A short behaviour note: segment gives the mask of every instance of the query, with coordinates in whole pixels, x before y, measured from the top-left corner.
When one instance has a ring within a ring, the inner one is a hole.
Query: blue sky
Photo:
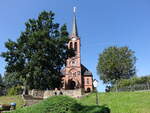
[[[101,52],[106,48],[113,45],[120,46],[127,46],[134,51],[137,58],[137,64],[136,62],[137,72],[138,76],[146,75],[150,74],[150,54],[149,50],[150,46],[150,0],[1,0],[0,3],[0,52],[6,51],[4,44],[8,39],[15,40],[19,37],[21,31],[24,31],[24,23],[30,18],[36,18],[40,12],[44,10],[48,11],[52,10],[56,14],[55,19],[57,23],[63,24],[67,24],[69,32],[71,31],[73,13],[72,12],[73,6],[77,6],[77,19],[79,35],[80,35],[82,43],[81,46],[82,51],[81,55],[82,59],[82,63],[87,66],[89,70],[93,71],[94,78],[99,79],[99,78],[96,72],[96,66],[98,61],[98,57]],[[3,58],[0,58],[0,73],[3,74],[5,70],[5,66],[6,64]],[[104,86],[100,80],[98,91],[104,91]]]

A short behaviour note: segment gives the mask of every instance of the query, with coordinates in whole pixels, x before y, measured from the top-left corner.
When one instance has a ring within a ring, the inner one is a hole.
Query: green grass
[[[114,93],[100,93],[98,94],[99,100],[100,105],[104,105],[104,104],[108,106],[111,110],[111,113],[150,113],[150,92],[122,92],[118,93],[112,92]],[[92,94],[83,98],[79,99],[79,102],[83,104],[84,105],[95,105],[96,102],[95,95],[96,94]]]
[[[107,107],[103,106],[97,106],[93,105],[89,106],[84,105],[84,106],[78,103],[77,100],[66,96],[53,96],[49,98],[42,101],[37,104],[31,105],[33,106],[21,108],[11,112],[12,113],[111,113],[108,111],[110,111]],[[8,113],[10,113],[9,111]]]
[[[24,103],[24,102],[21,96],[0,96],[0,104],[11,104],[9,103],[14,102],[18,105],[15,107],[20,108]]]
[[[111,113],[150,113],[150,92],[146,92],[146,91],[144,92],[130,92],[110,93],[100,93],[98,94],[99,100],[100,105],[106,105],[111,109]],[[18,108],[22,105],[24,104],[23,101],[20,96],[10,96],[12,97],[2,96],[4,97],[0,97],[0,104],[5,104],[3,103],[9,104],[11,102],[16,102]],[[80,99],[76,99],[80,102],[78,103],[82,103],[82,105],[89,106],[88,108],[90,109],[90,106],[94,106],[96,105],[95,98],[95,94],[91,94],[87,96]]]

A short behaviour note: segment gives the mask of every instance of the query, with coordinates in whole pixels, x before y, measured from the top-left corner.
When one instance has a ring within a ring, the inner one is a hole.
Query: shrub
[[[7,91],[7,95],[11,96],[16,95],[17,95],[21,94],[23,90],[21,86],[19,85],[13,87],[8,89]]]
[[[51,97],[43,101],[42,101],[39,103],[32,106],[19,109],[15,111],[10,112],[12,113],[110,113],[110,112],[109,108],[108,108],[104,106],[84,106],[78,103],[77,102],[75,99],[65,96],[55,96]]]

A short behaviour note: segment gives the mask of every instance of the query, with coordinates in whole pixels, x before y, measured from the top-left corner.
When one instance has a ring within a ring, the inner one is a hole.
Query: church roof
[[[72,33],[73,36],[78,36],[77,24],[76,19],[76,15],[74,14],[73,20]]]
[[[87,75],[92,75],[92,72],[87,69],[82,63],[81,66],[81,75],[84,75],[82,76]],[[64,72],[66,71],[65,68],[61,70],[61,76],[63,76],[67,73]]]
[[[92,74],[82,63],[81,65],[81,74],[84,75],[92,75]]]
[[[75,11],[76,8],[74,6],[74,13],[72,26],[72,36],[78,36],[78,33],[77,24]]]

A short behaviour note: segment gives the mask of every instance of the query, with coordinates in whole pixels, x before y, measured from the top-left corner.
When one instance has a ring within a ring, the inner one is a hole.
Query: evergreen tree
[[[40,13],[37,19],[29,19],[25,24],[25,31],[21,33],[20,37],[16,41],[8,40],[5,44],[7,51],[2,53],[2,57],[4,57],[6,62],[7,62],[6,71],[8,73],[15,73],[14,78],[18,80],[23,81],[24,84],[28,84],[29,89],[53,89],[56,87],[60,87],[61,83],[61,71],[60,73],[61,68],[65,65],[66,61],[67,58],[72,56],[73,54],[72,50],[68,50],[67,44],[69,40],[68,39],[68,34],[66,25],[64,25],[60,27],[59,24],[54,22],[54,13],[50,11],[51,12],[42,11],[44,12]]]
[[[4,84],[3,83],[3,79],[1,73],[0,75],[0,85]]]

